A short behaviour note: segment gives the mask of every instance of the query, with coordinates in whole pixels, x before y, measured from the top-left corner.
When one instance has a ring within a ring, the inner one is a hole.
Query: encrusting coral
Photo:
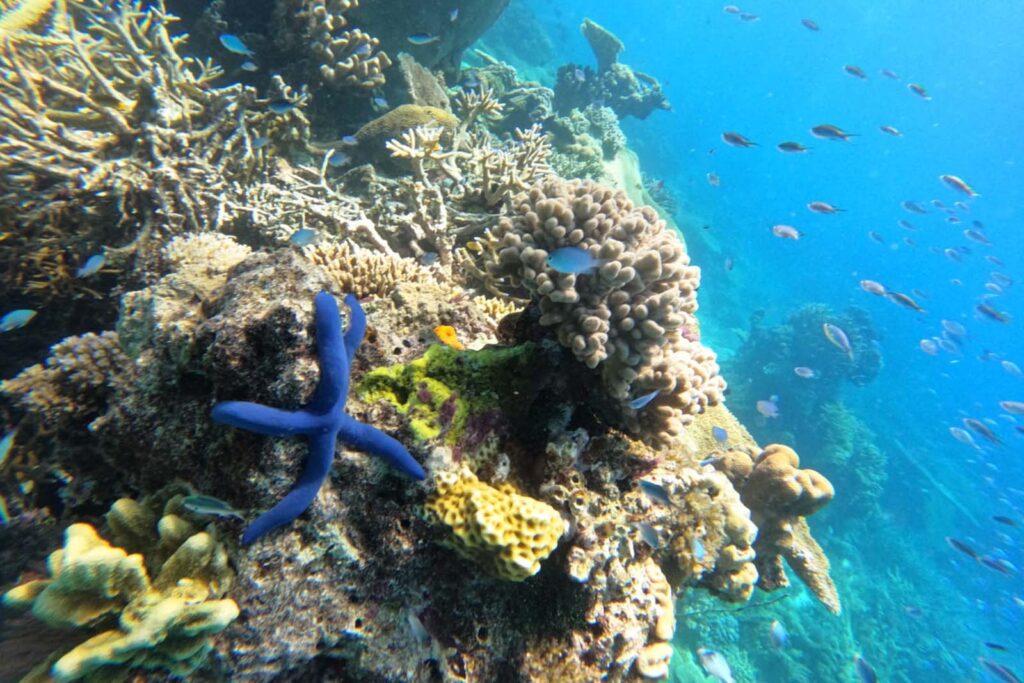
[[[450,527],[451,536],[449,542],[459,554],[485,565],[501,578],[513,581],[520,581],[536,574],[540,569],[540,564],[554,549],[567,526],[556,509],[545,503],[520,494],[510,485],[504,484],[496,488],[480,481],[468,469],[457,473],[443,473],[437,477],[436,491],[424,505],[431,521]]]
[[[680,240],[667,229],[651,208],[636,209],[621,191],[584,181],[548,180],[513,198],[510,217],[503,217],[488,235],[484,261],[489,276],[526,288],[538,309],[540,325],[553,328],[560,343],[591,369],[598,369],[608,395],[621,403],[630,425],[652,441],[665,443],[677,438],[692,415],[721,400],[724,385],[713,353],[693,338],[699,270],[691,265]],[[593,273],[560,273],[547,263],[548,253],[565,246],[580,247],[600,262]],[[628,408],[629,400],[655,391],[660,393],[642,412]]]
[[[758,585],[768,591],[789,585],[782,563],[783,558],[823,604],[836,615],[842,610],[838,592],[829,574],[829,562],[822,549],[811,536],[806,517],[819,510],[833,498],[834,490],[826,478],[814,470],[799,468],[799,456],[787,446],[772,444],[754,456],[741,449],[731,449],[724,454],[717,455],[711,465],[726,474],[740,493],[744,504],[749,507],[759,531],[754,547],[757,554]]]
[[[186,676],[203,663],[212,648],[212,638],[236,619],[240,611],[233,600],[220,599],[230,587],[234,577],[224,547],[210,531],[199,531],[181,515],[181,493],[169,498],[159,520],[149,505],[129,499],[118,500],[107,514],[112,536],[119,545],[111,545],[90,524],[76,523],[66,529],[64,547],[52,553],[48,560],[49,578],[33,580],[7,591],[2,602],[10,608],[31,609],[34,615],[53,627],[86,628],[104,624],[110,617],[117,617],[117,627],[101,632],[38,667],[35,676],[49,674],[56,680],[71,681],[80,679],[114,681],[127,679],[130,669],[138,668]]]

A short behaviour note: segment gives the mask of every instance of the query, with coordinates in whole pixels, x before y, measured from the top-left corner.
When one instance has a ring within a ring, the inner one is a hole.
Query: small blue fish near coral
[[[450,23],[454,23],[457,19],[459,15],[459,8],[457,7],[450,11],[449,15],[449,19]]]
[[[202,495],[190,495],[181,500],[182,505],[185,509],[198,515],[244,519],[243,515],[238,511],[222,500],[210,496]]]
[[[727,443],[728,439],[728,434],[727,430],[719,426],[714,426],[712,429],[712,436],[718,443],[723,445]]]
[[[776,619],[771,622],[769,632],[770,640],[773,646],[777,649],[783,649],[789,645],[789,635],[783,624]]]
[[[0,441],[0,467],[2,467],[10,453],[14,444],[16,431],[11,431],[4,435]]]
[[[342,136],[341,143],[348,146],[353,146],[358,145],[358,140],[355,135],[351,135]]]
[[[223,34],[218,38],[223,47],[232,53],[250,56],[254,54],[243,42],[242,40],[235,35],[231,34]]]
[[[268,104],[268,108],[271,112],[279,115],[287,113],[295,109],[296,105],[295,103],[290,101],[281,99],[282,100],[276,100]]]
[[[350,159],[349,155],[341,151],[334,151],[328,158],[328,164],[334,168],[339,168],[349,163]]]
[[[666,488],[660,484],[646,480],[641,479],[639,482],[639,487],[644,494],[656,502],[666,505],[672,505],[672,501]]]
[[[634,410],[641,410],[651,402],[655,398],[660,394],[660,390],[655,390],[634,399],[629,402],[629,406]]]
[[[568,246],[555,249],[548,254],[547,262],[550,267],[559,272],[567,274],[571,273],[578,274],[588,273],[602,264],[602,260],[594,258],[586,249],[576,246]]]
[[[855,654],[853,660],[856,672],[859,678],[862,683],[877,683],[878,679],[877,675],[872,666],[859,654]]]
[[[638,530],[642,540],[654,550],[657,550],[661,544],[659,535],[656,529],[650,524],[642,522],[637,525]]]
[[[302,247],[307,246],[316,241],[317,237],[317,233],[315,230],[307,228],[302,228],[293,233],[289,238],[288,242],[294,246]]]
[[[429,33],[415,33],[408,36],[408,42],[414,45],[421,46],[430,44],[440,40],[440,36],[428,34]]]
[[[93,275],[100,271],[105,263],[105,255],[101,254],[96,254],[88,258],[83,265],[78,268],[76,272],[76,278],[85,278]]]
[[[372,102],[375,107],[379,109],[389,109],[389,102],[385,97],[381,96],[377,96],[372,98]]]
[[[702,541],[698,538],[695,537],[691,539],[690,547],[693,558],[699,563],[704,561],[706,554],[706,550]]]
[[[254,62],[250,60],[247,60],[240,65],[240,67],[243,71],[250,72],[255,72],[259,70],[259,66]]]
[[[16,309],[5,314],[0,320],[0,333],[9,332],[26,326],[36,315],[36,311],[29,309]]]
[[[257,150],[262,148],[266,146],[269,142],[269,138],[264,136],[259,136],[252,139],[251,145],[253,150]]]
[[[368,43],[361,43],[354,51],[354,55],[364,56],[369,55],[372,50],[372,46]]]

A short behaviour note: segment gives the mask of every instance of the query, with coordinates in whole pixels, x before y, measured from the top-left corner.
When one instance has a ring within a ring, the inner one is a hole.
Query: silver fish
[[[181,500],[182,506],[187,510],[196,514],[210,516],[244,519],[243,515],[232,507],[227,503],[219,499],[210,496],[202,495],[190,495]]]

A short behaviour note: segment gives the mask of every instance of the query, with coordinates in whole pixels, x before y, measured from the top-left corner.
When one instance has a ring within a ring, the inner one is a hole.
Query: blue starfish
[[[376,428],[358,421],[344,412],[348,394],[350,363],[366,332],[366,317],[357,299],[351,293],[345,298],[351,312],[349,330],[342,335],[340,314],[335,297],[321,291],[314,299],[317,349],[320,362],[320,379],[310,402],[298,411],[282,410],[256,403],[233,401],[217,403],[212,412],[213,421],[270,436],[305,435],[309,441],[310,449],[302,474],[294,487],[279,503],[256,519],[244,533],[243,544],[247,545],[273,529],[291,522],[309,507],[330,471],[338,437],[349,447],[384,458],[389,464],[418,480],[425,479],[425,472],[401,443]]]

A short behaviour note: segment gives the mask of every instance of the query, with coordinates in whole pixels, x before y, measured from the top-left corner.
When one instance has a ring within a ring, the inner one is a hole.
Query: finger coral
[[[443,473],[437,476],[437,491],[426,503],[427,516],[436,523],[449,527],[451,535],[448,542],[460,555],[483,564],[500,577],[512,581],[521,581],[537,573],[541,563],[555,548],[566,527],[558,511],[545,503],[520,494],[510,485],[504,484],[496,488],[479,481],[468,469],[457,473]]]
[[[494,279],[505,279],[527,290],[539,309],[541,326],[553,328],[558,340],[590,369],[598,369],[608,395],[620,402],[630,426],[653,442],[667,443],[678,437],[691,416],[720,401],[725,385],[712,352],[693,338],[699,270],[691,265],[679,237],[668,231],[651,208],[636,209],[623,192],[589,182],[551,179],[512,199],[510,216],[501,218],[487,238],[491,248],[484,251],[486,269]],[[561,273],[547,262],[549,253],[566,245],[583,249],[598,263],[593,273]],[[641,413],[628,407],[630,399],[658,390],[658,395]]]
[[[218,599],[229,589],[233,578],[225,549],[210,532],[198,530],[172,510],[180,509],[181,494],[169,498],[159,519],[148,506],[126,498],[112,506],[108,519],[115,537],[125,538],[138,545],[138,552],[112,545],[89,524],[75,524],[66,529],[64,548],[54,551],[48,559],[49,578],[34,580],[9,590],[2,599],[6,606],[30,610],[48,625],[80,629],[101,623],[105,616],[118,616],[117,626],[87,639],[59,657],[36,668],[38,677],[47,672],[56,680],[125,680],[131,669],[163,670],[182,677],[194,671],[206,658],[212,647],[212,638],[230,624],[240,613],[233,600]]]

